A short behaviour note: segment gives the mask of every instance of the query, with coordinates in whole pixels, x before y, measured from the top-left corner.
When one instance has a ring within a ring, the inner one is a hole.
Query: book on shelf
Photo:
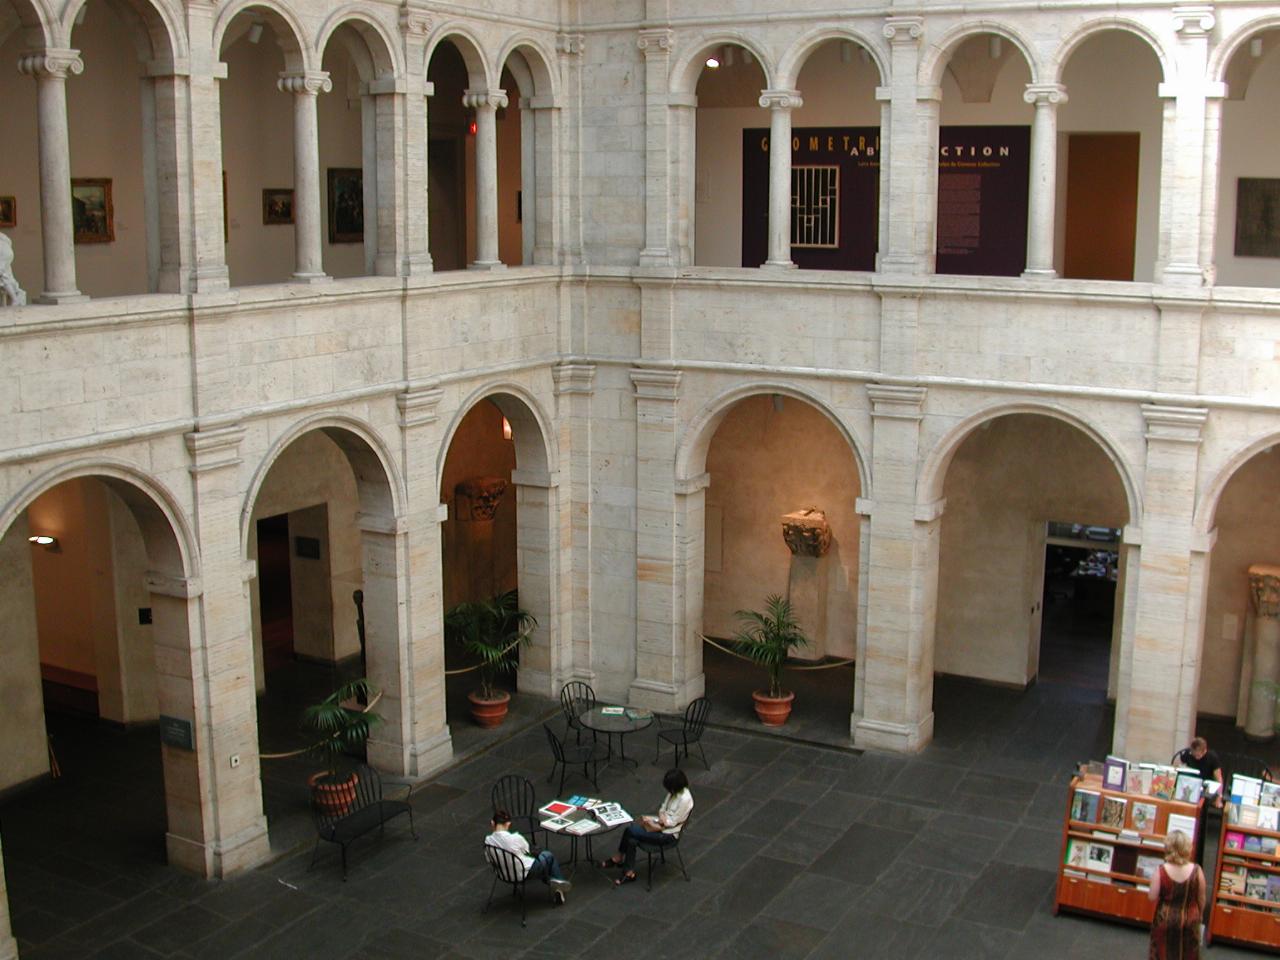
[[[1231,796],[1240,798],[1243,803],[1258,804],[1261,796],[1262,780],[1237,773],[1233,775],[1231,785]]]
[[[1187,835],[1188,839],[1193,843],[1195,842],[1197,821],[1195,817],[1171,812],[1168,816],[1166,826],[1166,836],[1175,831],[1180,831]]]
[[[1085,841],[1078,838],[1068,838],[1064,858],[1064,864],[1074,867],[1081,868],[1087,867],[1088,848],[1089,844]]]
[[[1087,875],[1082,871],[1070,869],[1063,869],[1063,875],[1078,878],[1085,878]]]
[[[1222,893],[1241,896],[1245,895],[1247,869],[1241,865],[1224,865],[1221,872],[1219,882],[1219,891]]]
[[[1131,806],[1131,822],[1133,829],[1141,833],[1151,833],[1155,831],[1158,807],[1154,804],[1139,802],[1134,802]]]
[[[1104,765],[1103,786],[1107,789],[1122,792],[1126,789],[1129,764],[1127,760],[1109,754],[1105,760]]]
[[[1239,809],[1239,825],[1243,826],[1254,827],[1258,826],[1260,807],[1253,803],[1243,802],[1238,805]]]
[[[1263,782],[1260,789],[1260,795],[1259,802],[1261,806],[1280,807],[1280,783],[1267,782]]]
[[[1265,829],[1274,831],[1280,829],[1280,808],[1261,805],[1258,808],[1258,828]]]
[[[1081,788],[1077,788],[1074,793],[1070,815],[1072,820],[1083,822],[1096,822],[1101,796],[1098,792]]]
[[[1151,794],[1159,799],[1172,799],[1176,784],[1176,772],[1173,767],[1165,766],[1156,766],[1153,771],[1152,787]]]
[[[1243,845],[1242,849],[1246,852],[1251,853],[1261,853],[1261,838],[1253,834],[1249,834],[1244,837]]]
[[[1203,783],[1203,798],[1207,801],[1214,800],[1219,797],[1222,791],[1222,784],[1215,780],[1205,780]]]
[[[1114,854],[1114,847],[1108,844],[1100,843],[1090,843],[1088,847],[1086,865],[1090,870],[1098,870],[1110,872]]]
[[[1267,895],[1267,880],[1268,874],[1257,870],[1246,870],[1246,879],[1245,896],[1252,899],[1265,900]]]
[[[1086,876],[1088,880],[1096,883],[1109,884],[1111,883],[1111,877],[1094,873],[1091,873]]]
[[[1175,787],[1174,799],[1180,801],[1194,804],[1200,801],[1203,790],[1204,782],[1196,771],[1179,770],[1177,776]]]
[[[539,808],[539,813],[551,818],[558,817],[562,817],[573,812],[577,809],[577,805],[563,801],[555,800]]]
[[[1241,832],[1235,831],[1229,831],[1225,834],[1224,843],[1226,849],[1239,850],[1244,848],[1244,836]]]
[[[1135,866],[1135,875],[1142,877],[1149,881],[1153,878],[1156,873],[1163,862],[1163,858],[1146,855],[1138,855]]]
[[[1277,837],[1266,836],[1260,837],[1261,850],[1260,852],[1269,856],[1276,856],[1278,845]]]
[[[1119,797],[1108,796],[1103,798],[1100,810],[1099,823],[1104,826],[1120,829],[1124,828],[1127,800]]]
[[[1131,765],[1128,774],[1126,792],[1134,794],[1150,795],[1153,771],[1150,765],[1141,765],[1135,766]]]
[[[1276,903],[1280,903],[1280,875],[1274,874],[1268,874],[1266,881],[1266,892],[1265,899],[1270,902]]]
[[[1120,841],[1136,844],[1141,843],[1141,838],[1137,831],[1130,829],[1121,829],[1117,836]]]

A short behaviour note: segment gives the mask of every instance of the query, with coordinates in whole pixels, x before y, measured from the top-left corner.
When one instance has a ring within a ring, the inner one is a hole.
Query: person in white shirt
[[[566,901],[566,895],[571,888],[571,883],[564,878],[559,864],[553,852],[545,849],[533,857],[528,841],[520,833],[511,831],[511,816],[504,810],[495,810],[492,821],[492,832],[485,838],[485,845],[510,851],[518,857],[524,869],[526,878],[537,878],[550,886],[556,905],[563,905]]]
[[[635,863],[637,844],[641,841],[660,846],[670,846],[677,842],[681,831],[691,812],[694,804],[687,777],[681,769],[671,769],[664,775],[663,785],[668,793],[655,816],[642,816],[639,822],[629,825],[621,837],[618,853],[601,863],[602,867],[624,867],[624,874],[614,882],[618,886],[636,880]]]

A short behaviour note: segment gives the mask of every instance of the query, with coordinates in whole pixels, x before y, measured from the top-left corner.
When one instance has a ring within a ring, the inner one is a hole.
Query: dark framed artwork
[[[358,243],[364,240],[363,213],[363,185],[362,168],[328,168],[328,237],[330,243]]]
[[[1238,178],[1235,242],[1234,252],[1236,256],[1280,258],[1280,179],[1270,178]]]
[[[265,188],[262,192],[262,216],[264,225],[294,224],[294,190],[290,188]]]
[[[13,228],[17,226],[16,207],[16,198],[13,196],[0,196],[0,228]]]
[[[71,183],[74,236],[74,243],[105,243],[114,241],[114,226],[112,188],[112,180],[104,178],[73,178]]]

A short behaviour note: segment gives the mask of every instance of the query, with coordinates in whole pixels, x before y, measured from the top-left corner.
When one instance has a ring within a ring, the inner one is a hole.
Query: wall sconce
[[[502,419],[502,433],[503,439],[508,441],[512,440],[513,434],[511,425],[508,419],[504,416]]]
[[[717,69],[720,65],[720,61],[715,57],[708,57],[705,62],[706,67],[710,69]]]
[[[263,32],[263,23],[254,22],[250,27],[247,35],[248,41],[252,44],[256,44],[260,42]]]
[[[41,546],[52,552],[57,552],[59,544],[57,538],[49,535],[33,535],[28,537],[30,544]]]

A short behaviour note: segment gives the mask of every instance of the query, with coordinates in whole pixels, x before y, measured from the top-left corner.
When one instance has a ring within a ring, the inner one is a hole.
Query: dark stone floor
[[[578,957],[977,958],[1139,956],[1145,948],[1145,931],[1066,915],[1053,917],[1050,908],[1069,770],[1076,759],[1102,756],[1110,736],[1111,716],[1099,692],[1044,682],[1026,694],[943,679],[936,687],[937,740],[919,757],[907,758],[806,745],[746,730],[712,729],[705,739],[711,770],[690,764],[696,814],[683,845],[693,881],[685,883],[674,865],[659,870],[651,893],[640,883],[614,890],[608,875],[579,864],[567,907],[553,909],[541,887],[532,890],[527,930],[520,927],[518,906],[501,889],[489,914],[481,914],[491,879],[478,849],[487,825],[490,783],[506,771],[528,774],[546,800],[549,758],[541,729],[513,723],[480,751],[418,788],[413,797],[419,840],[400,823],[353,849],[349,881],[342,882],[335,847],[323,850],[318,868],[308,872],[309,844],[247,875],[221,882],[192,879],[164,867],[158,762],[143,730],[92,741],[65,735],[64,778],[8,799],[0,808],[13,924],[24,960],[190,958],[389,960],[400,958]],[[627,744],[641,758],[638,770],[613,765],[602,772],[599,793],[639,813],[657,806],[663,765],[653,763],[653,734],[646,731]],[[1215,944],[1209,955],[1226,958],[1244,954]],[[571,778],[565,792],[585,790],[587,782]],[[821,708],[815,692],[798,709]],[[552,847],[565,856],[568,841],[557,837]]]

